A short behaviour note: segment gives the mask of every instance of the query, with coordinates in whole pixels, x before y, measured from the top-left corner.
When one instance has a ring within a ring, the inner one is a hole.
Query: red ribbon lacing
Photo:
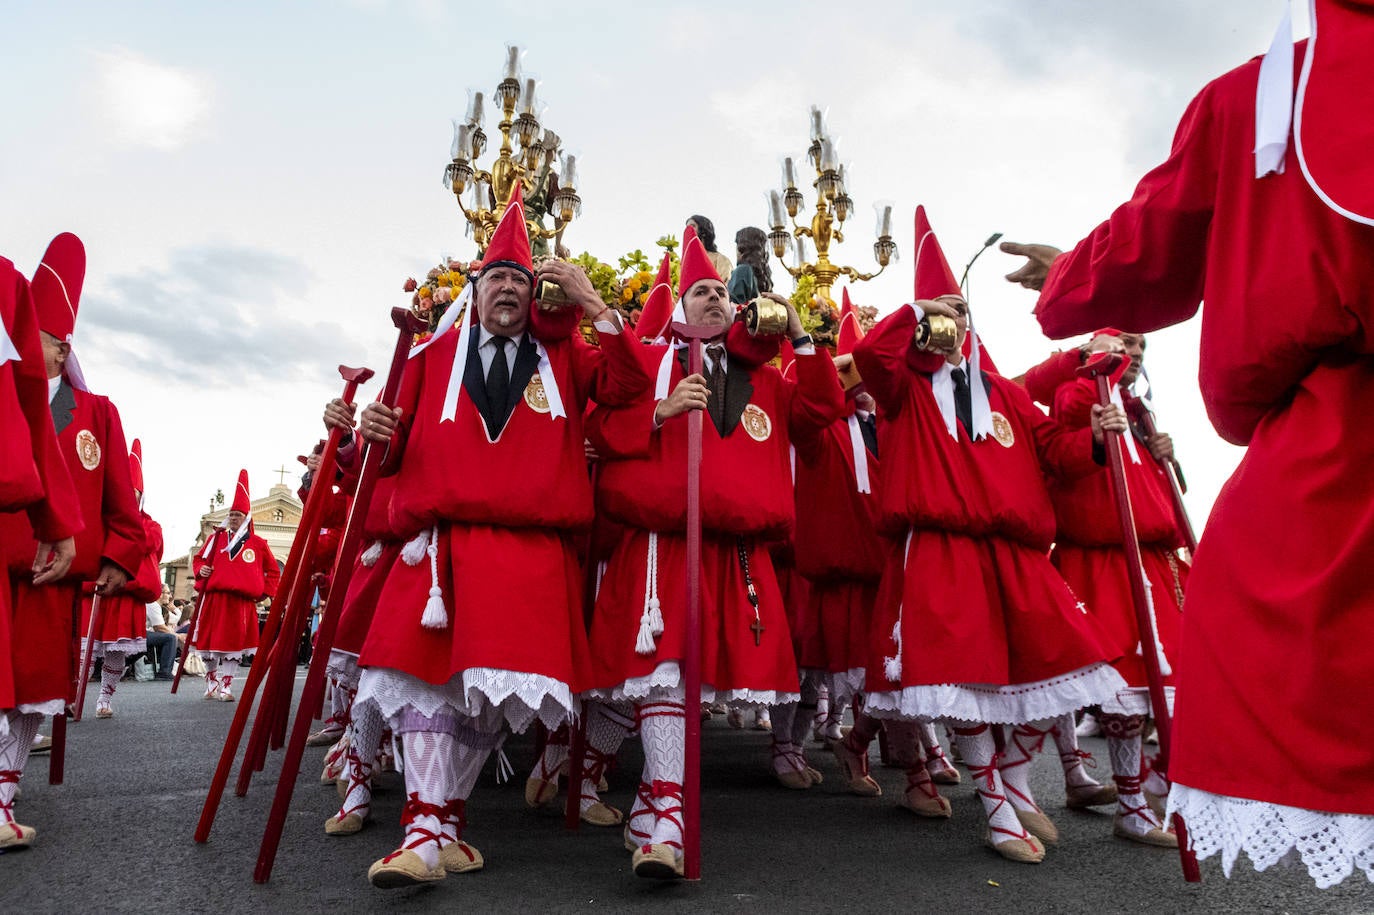
[[[368,799],[352,806],[343,806],[337,815],[340,820],[351,814],[370,809],[370,782],[373,770],[372,766],[362,762],[355,748],[349,750],[347,757],[349,764],[346,768],[347,774],[347,788],[345,794],[345,805],[355,789],[361,787],[369,789]]]
[[[443,834],[415,824],[416,820],[422,817],[431,817],[442,823],[456,820],[458,834],[460,837],[466,821],[464,812],[465,804],[462,799],[451,800],[443,804],[435,804],[421,801],[417,793],[413,792],[408,795],[408,799],[403,809],[400,822],[406,831],[406,840],[401,847],[382,859],[384,863],[388,863],[406,850],[414,849],[431,841],[441,848],[449,841]]]
[[[681,784],[657,780],[650,783],[641,782],[638,791],[639,802],[648,809],[639,811],[650,813],[654,816],[656,825],[658,820],[666,818],[681,831],[682,823],[679,815],[683,809],[682,805],[683,789]],[[637,840],[641,837],[647,840],[651,836],[631,828],[631,833]],[[681,850],[681,842],[670,840],[660,843]],[[655,804],[655,800],[677,801],[677,803],[660,807]],[[650,843],[642,842],[646,846]]]

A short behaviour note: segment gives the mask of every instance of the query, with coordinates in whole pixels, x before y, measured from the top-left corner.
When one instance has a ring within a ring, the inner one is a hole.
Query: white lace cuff
[[[1170,792],[1167,814],[1180,813],[1187,828],[1190,846],[1201,860],[1221,852],[1223,873],[1229,878],[1241,850],[1247,854],[1257,872],[1297,855],[1318,887],[1325,889],[1342,882],[1358,867],[1374,883],[1374,816],[1323,812],[1215,794],[1175,783]]]
[[[601,700],[638,702],[648,698],[652,689],[679,690],[683,689],[680,667],[676,661],[666,661],[658,664],[651,673],[643,677],[631,678],[614,687],[589,690],[585,695]],[[713,703],[717,701],[751,705],[776,705],[800,700],[800,692],[741,689],[717,690],[709,684],[701,683],[701,701]]]
[[[900,690],[867,693],[864,710],[875,717],[931,721],[946,719],[976,722],[1017,724],[1055,718],[1083,707],[1101,703],[1125,688],[1125,682],[1110,664],[1100,663],[1056,677],[1031,683],[1000,686],[981,684],[948,684],[911,686]]]

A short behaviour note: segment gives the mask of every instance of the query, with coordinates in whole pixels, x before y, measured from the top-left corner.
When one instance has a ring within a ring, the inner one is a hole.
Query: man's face
[[[509,267],[497,266],[481,273],[474,295],[477,315],[483,327],[490,333],[505,336],[517,336],[525,331],[533,295],[532,283],[529,277],[519,270]]]
[[[1126,354],[1131,360],[1131,364],[1126,370],[1122,378],[1122,384],[1128,386],[1134,383],[1141,371],[1146,343],[1145,336],[1141,334],[1121,333],[1120,338]]]
[[[169,607],[171,603],[171,593],[170,588],[164,585],[158,602],[165,608]]]
[[[243,512],[231,510],[226,517],[230,530],[237,530],[243,522],[245,515]]]
[[[690,287],[683,299],[684,309],[688,324],[706,327],[719,327],[723,334],[735,318],[734,308],[729,301],[728,291],[724,283],[714,279],[699,280]]]
[[[59,377],[70,350],[70,345],[45,331],[40,331],[43,352],[48,379]]]

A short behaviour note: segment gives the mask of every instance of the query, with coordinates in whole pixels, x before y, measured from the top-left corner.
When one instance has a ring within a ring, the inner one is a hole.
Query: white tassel
[[[502,784],[508,781],[514,774],[514,769],[503,749],[499,747],[496,752],[497,758],[497,783]]]
[[[360,558],[361,564],[365,567],[370,568],[374,567],[381,556],[383,547],[381,541],[374,541],[362,554]]]
[[[649,656],[656,652],[656,638],[663,634],[664,628],[657,584],[657,532],[650,532],[646,562],[646,587],[644,607],[640,621],[635,644],[636,655]]]
[[[436,526],[429,537],[429,542],[426,551],[429,555],[431,567],[432,584],[421,620],[422,627],[432,630],[438,630],[446,628],[448,624],[448,617],[439,585],[437,568],[438,534]]]
[[[896,652],[894,656],[884,657],[884,672],[887,679],[893,683],[900,683],[902,676],[902,647],[901,620],[900,616],[894,624],[891,637],[896,646]]]
[[[410,566],[418,565],[424,558],[430,545],[430,532],[427,530],[420,533],[403,547],[401,555],[404,562]]]

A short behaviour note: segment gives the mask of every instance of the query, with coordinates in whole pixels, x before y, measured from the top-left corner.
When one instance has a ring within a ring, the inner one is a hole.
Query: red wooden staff
[[[683,833],[684,877],[690,880],[700,880],[700,829],[701,813],[700,772],[701,706],[702,534],[700,494],[700,465],[702,457],[703,413],[699,409],[688,412],[687,493],[687,610],[683,665],[685,722],[683,804]],[[720,335],[720,327],[701,327],[675,322],[671,326],[677,338],[689,340],[688,375],[699,374],[703,371],[703,341]]]
[[[201,590],[197,593],[191,616],[188,621],[187,640],[182,649],[170,691],[173,695],[177,694],[187,659],[195,645],[200,619],[200,613],[205,597],[206,592],[203,582]],[[218,532],[211,532],[210,540],[213,541]]]
[[[1169,481],[1175,519],[1178,531],[1188,550],[1190,559],[1197,549],[1197,539],[1183,500],[1183,490],[1177,465],[1173,459],[1158,460]],[[1143,399],[1127,395],[1126,400],[1127,409],[1134,415],[1144,428],[1147,435],[1153,437],[1159,433],[1154,418],[1153,410]]]
[[[251,665],[209,789],[195,833],[195,841],[203,843],[207,840],[259,685],[267,673],[268,664]],[[305,544],[316,539],[312,536],[323,508],[325,487],[312,487],[306,501],[284,572],[294,580],[303,563],[299,557]],[[371,369],[339,366],[339,371],[345,382],[343,397],[346,402],[352,402],[358,388],[374,375]],[[324,479],[326,469],[332,478],[341,431],[332,430],[321,456],[321,467],[316,479]],[[275,606],[263,633],[263,642],[269,645],[273,643],[284,612]]]
[[[84,642],[83,652],[78,665],[78,675],[75,705],[73,711],[73,721],[81,722],[87,686],[93,664],[93,647],[98,626],[100,622],[102,606],[101,594],[98,590],[93,592],[88,627]]]
[[[254,873],[254,882],[265,883],[270,878],[305,746],[313,720],[313,711],[322,700],[327,663],[311,663],[283,759],[282,767]],[[354,569],[352,560],[362,543],[364,523],[386,448],[366,443],[355,494],[331,577],[331,589],[339,595],[346,594]],[[391,314],[399,333],[388,375],[380,399],[383,406],[395,406],[413,336],[424,329],[425,324],[406,309],[394,307]],[[326,659],[333,645],[340,613],[330,612],[323,617],[317,636],[315,652]]]
[[[1127,483],[1120,439],[1115,434],[1105,434],[1104,439],[1111,476],[1112,488],[1121,527],[1142,658],[1145,666],[1151,703],[1160,749],[1153,767],[1166,779],[1172,742],[1171,715],[1167,702],[1158,649],[1159,642],[1151,614],[1145,576]],[[1078,372],[1080,376],[1093,378],[1096,382],[1099,405],[1110,406],[1110,391],[1114,374],[1121,366],[1125,357],[1118,353],[1097,353]],[[1201,878],[1195,855],[1188,849],[1186,825],[1176,813],[1173,818],[1185,880],[1198,883]]]

